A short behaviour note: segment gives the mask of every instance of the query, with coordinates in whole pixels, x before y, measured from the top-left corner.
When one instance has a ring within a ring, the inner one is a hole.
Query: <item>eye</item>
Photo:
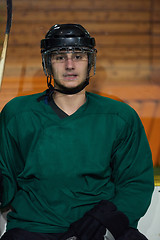
[[[79,54],[77,54],[73,57],[77,60],[81,60],[82,58],[83,57]]]
[[[77,61],[86,60],[87,59],[87,55],[84,53],[75,53],[73,57],[74,60]]]
[[[61,62],[65,61],[65,56],[62,54],[54,54],[56,55],[52,55],[52,59],[57,62]]]
[[[55,55],[55,60],[58,61],[64,61],[65,59],[64,55],[57,55],[56,57]]]

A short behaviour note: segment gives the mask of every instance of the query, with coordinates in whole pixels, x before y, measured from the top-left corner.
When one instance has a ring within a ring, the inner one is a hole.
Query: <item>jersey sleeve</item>
[[[17,190],[17,183],[16,179],[20,168],[20,154],[18,151],[17,144],[15,140],[15,136],[13,136],[12,131],[15,127],[14,123],[11,123],[10,118],[9,120],[7,110],[6,108],[1,112],[0,117],[0,161],[1,181],[1,186],[0,197],[1,201],[0,208],[3,208],[8,206],[11,202],[12,201]]]
[[[115,196],[112,201],[117,207],[121,211],[128,217],[129,221],[131,227],[137,227],[138,220],[144,215],[148,208],[150,204],[152,194],[154,187],[153,164],[152,159],[151,152],[144,128],[138,115],[134,112],[134,118],[133,116],[129,123],[125,122],[117,139],[114,149],[112,157],[112,168],[113,172],[112,176],[112,180],[115,186]]]

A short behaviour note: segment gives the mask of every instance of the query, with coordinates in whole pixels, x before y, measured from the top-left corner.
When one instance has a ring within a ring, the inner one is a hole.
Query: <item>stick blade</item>
[[[12,21],[12,0],[8,0],[6,1],[7,5],[7,15],[6,28],[5,35],[4,39],[3,46],[1,54],[0,63],[0,88],[1,88],[3,77],[5,66],[5,62],[6,58],[7,50],[9,35],[11,27]]]
[[[0,86],[1,88],[3,77],[5,65],[6,55],[7,51],[8,39],[8,34],[5,34],[5,39],[3,45],[2,53],[1,53],[0,68]]]

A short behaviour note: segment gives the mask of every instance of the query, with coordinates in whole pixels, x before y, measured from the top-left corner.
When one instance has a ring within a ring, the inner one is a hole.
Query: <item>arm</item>
[[[113,170],[112,179],[116,187],[115,196],[112,201],[117,207],[121,211],[128,217],[130,226],[136,228],[139,219],[144,215],[148,208],[151,200],[152,194],[154,188],[153,165],[152,160],[151,153],[145,132],[142,123],[136,113],[133,118],[130,125],[126,124],[122,130],[117,140],[112,157],[112,168]]]
[[[0,116],[0,140],[1,138],[0,145],[0,160],[1,182],[1,190],[0,194],[1,204],[0,208],[5,208],[10,204],[14,197],[17,190],[17,186],[16,177],[18,173],[20,165],[19,164],[19,154],[16,141],[12,133],[12,129],[13,129],[17,126],[13,124],[12,125],[10,120],[8,117],[7,109],[5,108],[2,112]]]

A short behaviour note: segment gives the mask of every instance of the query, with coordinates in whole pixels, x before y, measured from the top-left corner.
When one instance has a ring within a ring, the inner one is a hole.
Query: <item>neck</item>
[[[71,115],[79,109],[86,101],[86,99],[85,90],[82,90],[82,91],[76,94],[70,95],[65,94],[58,92],[55,91],[53,95],[53,98],[57,106],[65,112],[66,114]]]

